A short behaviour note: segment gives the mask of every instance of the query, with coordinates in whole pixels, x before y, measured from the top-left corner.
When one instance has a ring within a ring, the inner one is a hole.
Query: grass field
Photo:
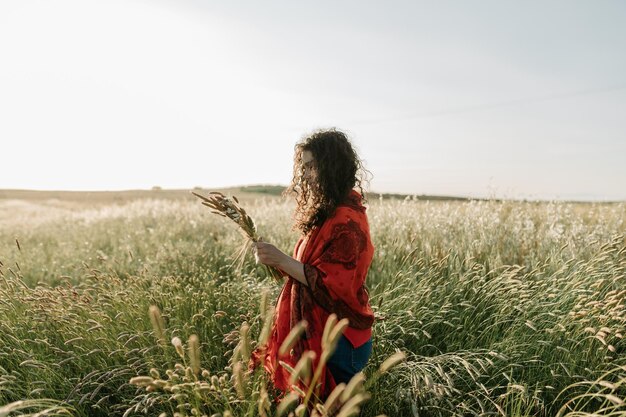
[[[491,415],[524,416],[585,415],[626,416],[626,212],[626,203],[545,203],[498,201],[434,201],[370,198],[368,213],[376,253],[367,281],[374,310],[385,319],[374,324],[374,353],[364,373],[373,381],[367,388],[372,396],[362,409],[363,416],[444,416]],[[205,414],[257,415],[258,391],[239,399],[230,360],[242,322],[249,323],[253,340],[261,332],[260,295],[267,290],[272,303],[279,289],[249,257],[240,272],[229,266],[242,238],[225,219],[212,214],[187,192],[151,191],[121,194],[1,194],[0,213],[0,416],[13,415],[7,406],[27,412],[49,409],[80,416],[191,414],[185,403]],[[165,320],[167,340],[178,336],[185,344],[192,334],[199,336],[202,367],[218,389],[214,394],[189,400],[161,390],[148,390],[129,383],[132,377],[174,369],[181,359],[173,346],[157,344],[148,312],[150,305],[158,306]],[[235,191],[264,238],[290,254],[298,236],[290,227],[293,204],[269,193],[247,193]],[[378,379],[370,378],[385,358],[399,350],[405,352],[408,359]]]

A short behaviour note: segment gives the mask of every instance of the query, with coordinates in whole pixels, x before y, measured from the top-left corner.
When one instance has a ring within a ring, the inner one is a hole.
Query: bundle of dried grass
[[[219,192],[209,192],[209,196],[205,197],[197,193],[192,191],[192,194],[201,199],[203,204],[211,209],[211,212],[230,219],[238,225],[240,231],[245,238],[245,242],[235,258],[239,263],[239,267],[242,264],[245,256],[251,248],[253,243],[259,241],[260,237],[257,233],[257,229],[253,220],[239,204],[238,199],[234,196],[230,198]],[[283,274],[276,268],[264,265],[264,267],[269,276],[278,281],[282,280]]]

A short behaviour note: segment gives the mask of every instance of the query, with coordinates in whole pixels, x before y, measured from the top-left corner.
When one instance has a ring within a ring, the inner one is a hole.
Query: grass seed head
[[[194,334],[190,336],[188,343],[188,349],[190,361],[190,365],[195,376],[197,376],[200,372],[200,352],[199,341],[198,336]]]
[[[174,347],[177,353],[181,358],[182,360],[185,357],[181,339],[178,337],[174,337],[171,339],[171,343]]]
[[[290,392],[282,399],[278,406],[276,413],[276,417],[281,417],[296,404],[299,400],[299,395],[292,392]]]
[[[293,327],[281,345],[279,349],[279,355],[283,356],[287,354],[295,344],[305,330],[307,326],[306,320],[302,320]]]
[[[157,341],[163,345],[165,345],[165,324],[158,307],[154,305],[149,307],[149,314],[154,331]]]
[[[154,382],[154,378],[147,376],[137,376],[130,379],[129,383],[133,385],[136,385],[140,387],[148,386]]]
[[[347,385],[340,398],[342,402],[346,402],[346,401],[362,391],[363,391],[363,387],[365,380],[365,376],[363,372],[359,372],[353,376]]]
[[[233,369],[234,381],[234,385],[237,393],[240,399],[243,400],[246,398],[246,386],[245,379],[242,362],[239,361],[234,364]]]
[[[294,368],[294,371],[291,375],[289,380],[291,385],[296,384],[298,380],[302,380],[305,385],[309,384],[312,371],[313,362],[316,355],[314,351],[306,351],[302,356]]]
[[[329,335],[331,331],[334,327],[337,321],[337,316],[334,312],[328,316],[323,332],[322,339],[322,346],[324,346],[327,342]]]
[[[324,404],[324,408],[329,415],[333,415],[334,411],[339,406],[340,402],[340,398],[346,387],[346,383],[337,384],[326,400]]]
[[[337,415],[337,417],[344,417],[357,416],[360,411],[360,405],[366,401],[370,398],[370,394],[365,392],[357,394],[349,399],[341,408],[341,409]]]
[[[390,369],[402,362],[406,359],[406,354],[400,351],[393,354],[384,361],[379,368],[379,373],[382,374],[386,373]]]
[[[239,345],[240,343],[240,353],[243,361],[246,362],[250,359],[251,351],[251,344],[250,340],[249,331],[250,327],[248,323],[244,321],[241,326],[239,334],[240,338]]]
[[[325,345],[324,344],[324,349],[330,352],[334,352],[339,340],[343,334],[344,330],[348,327],[349,321],[347,318],[344,318],[337,322],[337,323],[334,327],[329,334],[328,338]]]

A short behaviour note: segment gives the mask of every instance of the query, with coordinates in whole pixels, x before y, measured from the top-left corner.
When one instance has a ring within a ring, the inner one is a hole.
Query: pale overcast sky
[[[347,132],[373,175],[371,191],[445,195],[556,199],[626,200],[626,1],[584,1],[258,1],[0,0],[0,188],[93,190],[149,188],[156,185],[166,188],[216,187],[247,184],[286,184],[290,181],[294,143],[313,129],[335,126]]]

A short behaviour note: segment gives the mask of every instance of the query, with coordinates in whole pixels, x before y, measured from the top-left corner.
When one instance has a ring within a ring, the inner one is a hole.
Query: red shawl
[[[321,356],[321,339],[327,318],[333,312],[339,319],[348,318],[349,326],[343,333],[356,347],[369,339],[374,318],[365,284],[366,275],[372,260],[374,249],[370,239],[367,217],[358,192],[352,190],[344,203],[338,206],[333,216],[327,219],[321,227],[315,228],[306,237],[300,238],[294,249],[294,257],[304,264],[304,271],[309,287],[289,276],[278,298],[270,337],[266,345],[258,347],[253,354],[252,367],[262,361],[275,387],[286,393],[290,391],[288,371],[278,363],[281,360],[294,367],[305,350],[315,351],[314,370]],[[290,353],[279,357],[278,350],[290,330],[301,320],[306,320],[308,325],[304,335],[296,344]],[[324,369],[315,394],[322,399],[327,397],[336,384],[329,371]]]

